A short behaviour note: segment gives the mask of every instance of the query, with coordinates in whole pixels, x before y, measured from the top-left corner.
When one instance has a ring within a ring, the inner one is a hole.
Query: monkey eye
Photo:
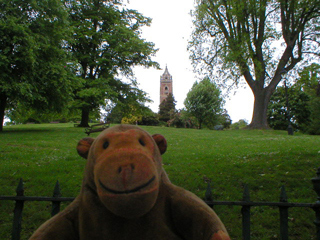
[[[143,146],[145,146],[145,142],[141,139],[139,139],[139,143]]]
[[[108,148],[109,144],[109,142],[107,140],[105,143],[104,141],[103,147],[104,149]]]

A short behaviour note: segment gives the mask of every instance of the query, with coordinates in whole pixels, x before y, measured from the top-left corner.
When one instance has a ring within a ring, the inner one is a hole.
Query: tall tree
[[[173,118],[173,116],[175,113],[175,108],[176,102],[172,93],[169,93],[167,97],[160,103],[159,108],[159,120],[166,122]]]
[[[276,87],[282,79],[281,75],[290,71],[309,54],[313,54],[314,58],[320,56],[320,0],[252,0],[248,1],[228,0],[197,0],[197,7],[193,13],[195,29],[189,47],[193,64],[213,76],[217,75],[223,85],[228,86],[237,85],[243,77],[254,94],[254,107],[252,120],[249,127],[254,128],[268,128],[267,119],[267,109],[270,98]],[[275,43],[282,42],[282,47],[277,49]]]
[[[195,82],[191,89],[188,93],[184,103],[187,111],[190,115],[197,119],[200,130],[204,124],[209,127],[213,127],[219,120],[219,116],[222,112],[223,108],[222,107],[224,102],[221,96],[221,92],[214,83],[209,80],[208,76],[199,82]]]
[[[80,126],[84,127],[88,126],[89,116],[90,112],[95,109],[104,104],[106,99],[116,101],[119,97],[127,95],[129,87],[119,79],[119,74],[131,77],[133,76],[132,67],[136,65],[142,65],[147,67],[154,66],[158,66],[158,64],[152,61],[151,57],[156,51],[153,43],[147,42],[140,36],[142,26],[148,26],[152,20],[145,17],[136,11],[124,8],[119,0],[95,0],[91,1],[83,0],[71,0],[65,3],[70,13],[70,20],[74,28],[73,35],[74,39],[70,44],[73,55],[79,64],[79,81],[81,84],[76,92],[76,107],[80,108],[82,112],[82,116]],[[136,81],[132,80],[131,85],[137,89]]]
[[[67,13],[60,0],[49,0],[45,1],[39,0],[0,0],[0,105],[0,132],[2,128],[5,110],[10,106],[15,107],[18,101],[38,109],[60,109],[68,99],[70,95],[72,82],[69,73],[69,69],[67,56],[64,50],[64,41],[68,35]]]

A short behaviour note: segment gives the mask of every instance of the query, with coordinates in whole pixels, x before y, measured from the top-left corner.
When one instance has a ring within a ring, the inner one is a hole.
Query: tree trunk
[[[201,117],[198,118],[199,125],[199,129],[202,129],[202,122],[203,122]]]
[[[248,127],[250,129],[268,129],[270,128],[267,121],[267,112],[268,106],[272,93],[269,89],[258,89],[260,90],[254,92],[254,107],[253,114],[251,122]]]
[[[5,110],[7,102],[7,97],[5,93],[0,93],[0,131],[4,130],[3,129],[4,118],[5,114]]]
[[[81,123],[80,121],[79,127],[89,127],[89,116],[90,112],[89,108],[83,107],[82,110]]]

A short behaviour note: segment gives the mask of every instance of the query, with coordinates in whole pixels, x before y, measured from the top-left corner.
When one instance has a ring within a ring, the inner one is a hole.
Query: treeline
[[[119,123],[125,123],[145,125],[157,125],[182,128],[195,128],[199,129],[204,128],[220,130],[231,127],[231,119],[227,112],[223,107],[224,105],[224,101],[221,95],[221,92],[218,88],[215,83],[211,81],[207,76],[201,81],[196,81],[188,93],[184,102],[185,108],[181,109],[176,109],[176,102],[172,93],[168,94],[167,98],[160,103],[158,113],[153,113],[150,109],[146,108],[141,111],[130,111],[135,113],[126,116],[124,111],[115,109],[110,113],[110,120]]]

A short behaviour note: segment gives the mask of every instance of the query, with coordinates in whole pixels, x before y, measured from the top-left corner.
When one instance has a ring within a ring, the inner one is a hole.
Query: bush
[[[123,117],[121,121],[121,124],[137,124],[140,120],[141,122],[142,117],[138,116],[140,117],[136,116],[131,116],[129,117]]]
[[[238,122],[231,124],[231,129],[235,130],[240,129],[246,128],[248,126],[248,122],[246,120],[242,119],[241,118]]]
[[[141,120],[139,121],[138,122],[139,125],[154,126],[158,126],[160,122],[157,116],[154,114],[155,115],[151,115],[143,116]]]

